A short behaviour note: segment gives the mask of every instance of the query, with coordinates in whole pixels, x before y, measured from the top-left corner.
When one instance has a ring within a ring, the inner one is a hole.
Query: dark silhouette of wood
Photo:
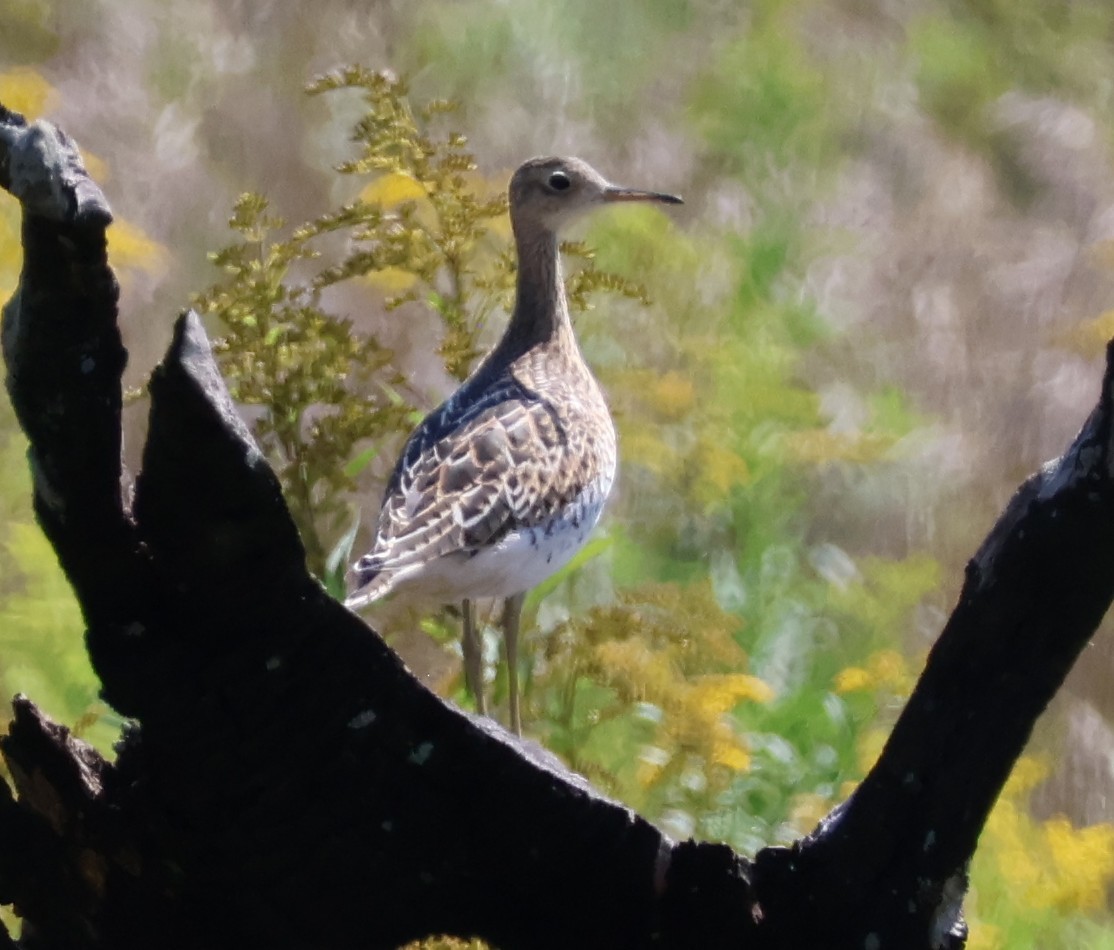
[[[2,749],[12,785],[0,781],[0,902],[14,904],[24,917],[23,948],[388,948],[433,932],[482,936],[501,948],[933,948],[962,946],[965,871],[985,819],[1032,726],[1098,624],[1114,592],[1110,358],[1099,404],[1066,455],[1023,485],[970,565],[963,593],[877,765],[848,801],[792,848],[766,848],[751,863],[721,844],[672,841],[633,812],[605,798],[539,747],[445,703],[418,683],[372,630],[330,598],[305,570],[304,553],[276,481],[229,400],[197,316],[180,318],[170,350],[152,379],[149,436],[133,498],[121,493],[120,380],[126,357],[116,325],[117,288],[105,255],[108,204],[62,132],[0,109],[0,185],[23,203],[24,263],[19,290],[4,312],[3,334],[8,391],[30,442],[36,513],[81,601],[87,644],[107,701],[131,720],[111,765],[20,696]]]

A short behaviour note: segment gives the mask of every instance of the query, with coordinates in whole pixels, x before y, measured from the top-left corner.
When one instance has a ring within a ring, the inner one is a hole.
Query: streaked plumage
[[[597,521],[613,481],[616,467],[616,435],[603,395],[583,359],[573,333],[562,280],[557,233],[562,226],[583,211],[609,201],[636,200],[679,202],[673,196],[616,188],[578,159],[531,159],[517,170],[510,184],[510,208],[519,260],[515,309],[503,338],[462,386],[415,430],[408,440],[387,487],[378,520],[374,547],[354,565],[355,590],[346,603],[356,609],[399,589],[433,603],[519,595],[554,573],[573,556]],[[517,727],[517,697],[512,695],[512,719]]]
[[[357,582],[370,602],[405,583],[430,599],[447,602],[468,597],[504,597],[528,589],[560,567],[569,557],[548,556],[547,569],[518,580],[524,544],[541,544],[568,530],[585,535],[597,518],[616,471],[615,432],[599,388],[581,360],[565,360],[562,347],[541,347],[500,366],[491,366],[496,354],[449,400],[427,418],[409,440],[389,483],[380,513],[374,550],[356,564]]]

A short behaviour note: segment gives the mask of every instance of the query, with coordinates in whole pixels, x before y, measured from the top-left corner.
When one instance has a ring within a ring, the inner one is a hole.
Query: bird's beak
[[[636,201],[655,202],[673,204],[683,204],[683,199],[675,195],[634,189],[610,186],[603,191],[603,201],[608,202],[623,202]]]

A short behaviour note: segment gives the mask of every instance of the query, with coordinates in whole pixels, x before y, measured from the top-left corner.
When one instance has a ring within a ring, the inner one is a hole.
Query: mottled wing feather
[[[498,369],[493,354],[461,388],[421,424],[408,441],[387,486],[372,551],[355,564],[356,600],[363,604],[380,597],[406,578],[417,579],[426,565],[448,555],[473,553],[515,530],[550,524],[559,512],[576,519],[587,496],[605,497],[615,470],[615,433],[601,393],[570,337],[552,346],[532,349]]]
[[[381,573],[393,573],[459,551],[469,551],[493,542],[514,528],[530,522],[538,514],[537,502],[551,509],[558,499],[538,498],[538,491],[528,491],[523,473],[551,468],[534,464],[537,455],[561,448],[562,434],[546,402],[507,373],[477,396],[462,391],[431,414],[410,437],[389,483],[379,517],[375,548],[357,564],[357,582],[362,586]],[[552,494],[540,485],[542,495]]]

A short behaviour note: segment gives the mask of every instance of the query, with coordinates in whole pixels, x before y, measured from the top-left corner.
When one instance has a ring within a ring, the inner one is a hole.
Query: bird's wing
[[[567,448],[566,434],[549,402],[508,374],[486,387],[479,398],[454,397],[432,413],[410,437],[389,483],[379,517],[374,549],[356,564],[357,583],[361,587],[383,572],[394,573],[457,551],[469,551],[493,542],[513,528],[541,520],[564,499],[563,483],[573,474],[561,462]]]

